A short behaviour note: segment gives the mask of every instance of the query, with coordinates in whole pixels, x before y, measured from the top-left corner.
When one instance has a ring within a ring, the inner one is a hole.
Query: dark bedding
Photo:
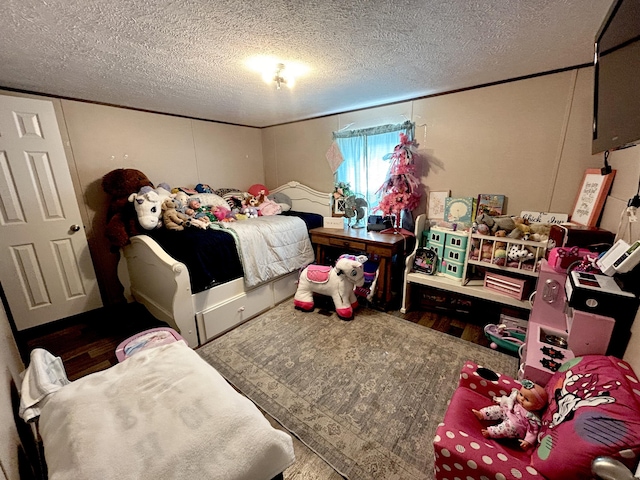
[[[233,236],[223,230],[213,229],[202,230],[195,228],[188,228],[182,231],[171,231],[164,228],[147,232],[169,255],[186,265],[189,272],[192,294],[206,290],[220,284],[242,277],[244,273]],[[305,221],[308,230],[314,228],[322,226],[323,217],[318,214],[288,211],[281,215],[296,216]]]
[[[305,222],[307,226],[307,230],[310,230],[314,228],[318,228],[323,226],[323,216],[318,214],[312,213],[301,212],[291,211],[283,212],[282,211],[281,215],[288,216],[296,216],[300,218]]]
[[[197,293],[217,285],[243,276],[243,271],[234,240],[230,234],[221,230],[211,229],[203,230],[195,228],[188,228],[182,231],[173,231],[162,229],[150,231],[149,235],[172,257],[186,265],[189,272],[192,293]]]

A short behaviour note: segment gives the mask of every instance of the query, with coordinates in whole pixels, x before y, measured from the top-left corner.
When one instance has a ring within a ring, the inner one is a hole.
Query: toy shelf
[[[467,257],[468,264],[510,272],[537,277],[539,272],[539,262],[545,255],[547,246],[547,242],[537,242],[528,240],[514,239],[506,237],[499,237],[477,234],[471,234]],[[510,249],[514,246],[520,249],[527,247],[533,254],[533,258],[526,260],[522,260],[511,262],[506,259],[500,259],[496,258],[497,245],[501,243],[506,244],[504,249],[508,253]],[[497,264],[500,260],[504,261],[504,265]]]
[[[469,281],[467,269],[469,265],[473,265],[507,273],[511,272],[523,276],[537,277],[539,273],[539,260],[543,259],[546,252],[547,242],[539,242],[476,234],[470,234],[466,247],[462,279],[456,279],[448,278],[442,275],[428,275],[413,271],[413,263],[415,258],[416,250],[406,258],[402,303],[400,311],[405,314],[409,308],[411,286],[416,284],[487,300],[527,310],[531,310],[531,305],[528,299],[521,300],[493,290],[475,281]],[[520,261],[503,266],[494,263],[496,256],[496,242],[504,242],[507,251],[513,246],[520,248],[528,247],[532,250],[533,258],[527,261]],[[425,214],[417,216],[415,223],[415,231],[417,239],[422,235],[427,221]],[[483,260],[479,258],[474,259],[470,254],[475,243],[480,253],[484,245],[491,254]],[[416,242],[416,249],[420,246],[420,242]]]
[[[439,275],[428,275],[414,272],[406,273],[405,281],[403,303],[400,309],[401,313],[406,313],[409,307],[408,290],[409,284],[417,284],[448,291],[468,296],[491,301],[505,305],[527,310],[531,310],[531,305],[528,299],[524,300],[519,300],[500,293],[495,292],[480,285],[474,285],[464,284],[459,281]]]

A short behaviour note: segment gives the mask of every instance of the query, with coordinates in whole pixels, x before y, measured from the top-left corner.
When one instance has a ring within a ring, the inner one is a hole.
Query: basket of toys
[[[503,324],[489,324],[485,326],[484,331],[486,336],[491,342],[490,347],[496,349],[499,347],[509,351],[513,353],[517,353],[520,346],[524,344],[526,335],[526,331],[517,327],[508,327]]]

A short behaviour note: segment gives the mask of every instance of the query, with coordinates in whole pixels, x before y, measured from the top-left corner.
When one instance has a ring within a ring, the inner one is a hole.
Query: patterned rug
[[[519,367],[515,358],[371,309],[358,309],[354,320],[346,322],[327,312],[304,313],[293,309],[293,302],[286,302],[197,349],[198,353],[212,365],[231,383],[325,460],[342,475],[352,480],[369,479],[404,480],[433,478],[433,455],[432,442],[437,425],[443,418],[447,404],[457,384],[460,369],[466,359],[497,371],[514,375]]]

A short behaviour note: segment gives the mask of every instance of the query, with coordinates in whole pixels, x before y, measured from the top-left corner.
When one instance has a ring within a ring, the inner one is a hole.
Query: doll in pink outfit
[[[478,410],[471,410],[479,420],[500,420],[501,423],[483,428],[481,432],[485,438],[518,438],[520,446],[524,451],[536,443],[541,423],[538,413],[547,405],[547,394],[543,387],[525,379],[520,390],[513,389],[512,393],[508,396],[494,397],[495,405],[488,406]]]

